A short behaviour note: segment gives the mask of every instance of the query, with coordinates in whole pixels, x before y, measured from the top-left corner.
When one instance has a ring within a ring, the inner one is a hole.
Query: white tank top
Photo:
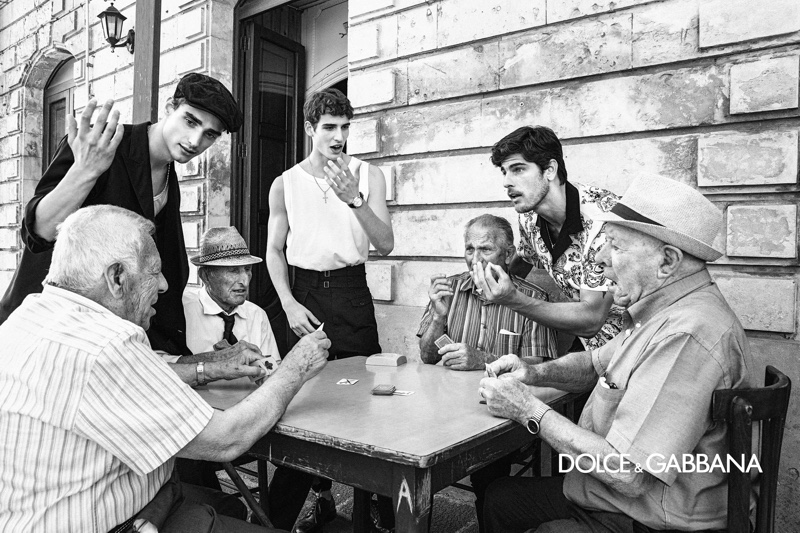
[[[328,190],[328,183],[309,174],[298,164],[283,173],[284,198],[289,228],[287,238],[287,263],[305,269],[320,271],[333,270],[365,263],[369,252],[369,239],[354,215],[354,210]],[[353,175],[359,177],[359,190],[367,201],[369,193],[369,164],[351,156],[349,167]],[[323,190],[327,190],[327,203],[323,197]]]

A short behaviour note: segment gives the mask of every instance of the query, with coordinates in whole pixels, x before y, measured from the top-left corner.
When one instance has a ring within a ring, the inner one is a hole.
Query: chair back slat
[[[775,506],[780,458],[785,421],[791,390],[791,382],[787,376],[771,366],[766,367],[765,388],[719,390],[714,392],[712,403],[712,417],[715,422],[727,422],[729,448],[732,458],[738,462],[744,453],[745,467],[749,462],[752,451],[752,422],[761,422],[759,449],[760,453],[759,464],[762,470],[759,480],[759,491],[755,533],[774,533]],[[728,485],[728,530],[732,533],[750,533],[749,515],[752,478],[746,468],[743,473],[734,468],[729,474]]]
[[[735,469],[729,474],[728,487],[729,533],[749,533],[749,518],[750,498],[752,487],[751,479],[749,475]],[[752,451],[752,406],[748,401],[736,396],[732,401],[729,428],[731,433],[729,452],[736,462],[742,458],[750,458]]]

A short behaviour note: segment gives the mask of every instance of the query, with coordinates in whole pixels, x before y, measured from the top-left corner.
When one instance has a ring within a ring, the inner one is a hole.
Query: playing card
[[[485,364],[485,369],[488,376],[489,377],[496,378],[497,376],[495,372],[491,369],[488,363]]]
[[[438,348],[442,349],[441,348],[448,344],[452,344],[455,342],[446,334],[442,335],[442,336],[435,340],[435,344]]]
[[[344,378],[339,380],[336,384],[339,385],[353,385],[355,384],[360,380],[356,379],[348,378]]]
[[[403,396],[407,396],[412,394],[415,392],[413,391],[408,391],[396,390],[392,393],[395,395]]]

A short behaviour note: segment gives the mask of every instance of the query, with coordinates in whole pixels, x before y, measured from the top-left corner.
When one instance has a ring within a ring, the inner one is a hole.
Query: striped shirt
[[[47,286],[41,294],[30,295],[0,328],[0,474],[0,531],[62,531],[105,532],[134,515],[149,502],[172,472],[174,455],[205,428],[214,411],[151,350],[144,329],[117,316],[95,302],[63,289]]]
[[[447,319],[447,333],[454,342],[463,343],[496,357],[504,355],[499,330],[504,329],[520,334],[516,354],[520,357],[535,356],[550,359],[557,358],[557,341],[556,332],[529,319],[506,307],[486,301],[483,297],[474,292],[474,285],[469,271],[458,275],[448,277],[454,292]],[[512,281],[518,290],[527,296],[547,301],[547,293],[537,286],[521,278],[512,277]],[[417,336],[421,337],[432,323],[432,306],[430,301],[424,313]]]

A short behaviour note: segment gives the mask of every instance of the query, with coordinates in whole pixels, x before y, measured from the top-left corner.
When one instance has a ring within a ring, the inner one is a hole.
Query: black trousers
[[[304,306],[319,320],[325,323],[323,330],[331,341],[329,360],[341,359],[354,356],[367,356],[381,352],[371,293],[366,282],[365,268],[363,264],[331,271],[321,272],[293,267],[293,277],[292,292],[295,299]],[[332,483],[330,479],[320,479],[315,483],[315,476],[284,467],[277,466],[270,487],[270,517],[276,528],[291,529],[303,506],[310,488],[318,492],[331,489]],[[287,334],[289,350],[297,343],[299,339],[290,329]],[[379,499],[379,505],[383,508],[387,504]],[[391,499],[387,507],[391,510]]]
[[[487,490],[484,514],[486,532],[521,533],[525,532],[548,533],[650,533],[655,531],[625,515],[618,513],[588,511],[570,502],[563,494],[564,476],[537,478],[503,478],[491,484]],[[700,533],[724,533],[724,530],[697,532]],[[675,530],[664,530],[663,533],[679,533]]]

